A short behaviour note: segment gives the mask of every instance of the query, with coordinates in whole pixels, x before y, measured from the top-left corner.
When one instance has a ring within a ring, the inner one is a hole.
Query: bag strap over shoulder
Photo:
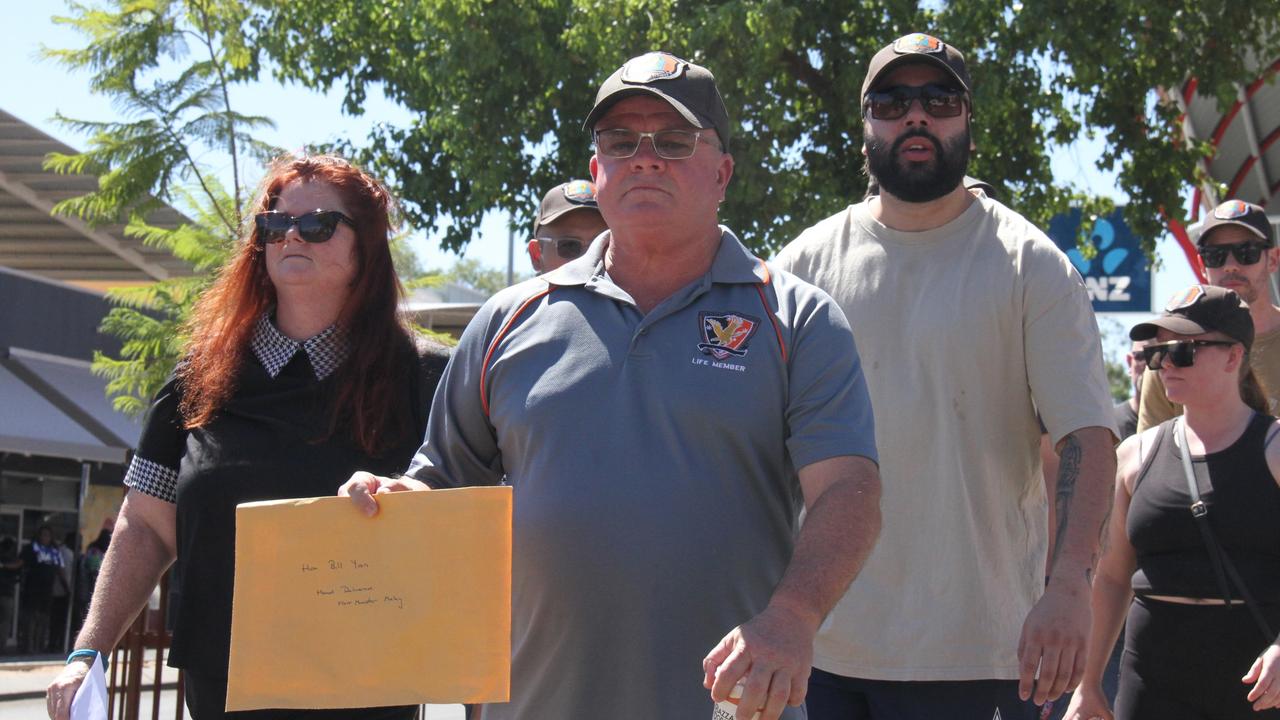
[[[1208,507],[1202,500],[1191,459],[1189,446],[1186,438],[1185,420],[1182,416],[1174,421],[1180,446],[1179,453],[1191,501],[1190,509],[1203,538],[1221,591],[1228,608],[1233,601],[1227,575],[1239,590],[1246,605],[1259,629],[1268,643],[1272,642],[1275,636],[1252,595],[1230,558],[1217,541],[1208,518]]]

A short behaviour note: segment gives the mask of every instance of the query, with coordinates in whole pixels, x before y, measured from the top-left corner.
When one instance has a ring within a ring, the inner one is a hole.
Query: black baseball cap
[[[1218,205],[1205,219],[1196,244],[1203,244],[1212,230],[1225,225],[1233,225],[1245,228],[1254,234],[1270,248],[1276,245],[1274,230],[1263,208],[1257,205],[1240,200],[1228,200]]]
[[[963,54],[953,47],[935,37],[922,33],[912,33],[899,38],[876,53],[871,60],[861,91],[862,97],[877,86],[882,78],[894,69],[903,65],[923,62],[936,65],[944,70],[970,95],[972,89]]]
[[[595,184],[586,180],[573,180],[554,187],[546,193],[540,205],[538,214],[533,227],[533,233],[536,238],[541,227],[570,212],[578,210],[591,210],[598,213]]]
[[[1214,332],[1220,332],[1243,344],[1246,350],[1250,350],[1254,337],[1254,326],[1247,305],[1235,291],[1217,286],[1205,285],[1193,285],[1172,297],[1161,316],[1153,320],[1135,325],[1129,332],[1131,340],[1140,341],[1153,339],[1161,328],[1183,335],[1193,335]]]
[[[715,129],[725,153],[729,151],[730,133],[727,112],[711,72],[705,68],[665,52],[651,52],[629,60],[606,80],[597,93],[595,104],[583,124],[583,128],[590,131],[613,104],[629,96],[648,94],[666,101],[689,122],[696,127]]]

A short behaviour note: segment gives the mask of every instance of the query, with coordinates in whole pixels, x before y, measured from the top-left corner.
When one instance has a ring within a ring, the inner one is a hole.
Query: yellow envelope
[[[510,673],[511,487],[479,487],[379,495],[380,513],[371,519],[358,512],[347,498],[333,497],[239,504],[237,510],[235,585],[226,711],[274,708],[310,709],[446,703],[507,702]]]

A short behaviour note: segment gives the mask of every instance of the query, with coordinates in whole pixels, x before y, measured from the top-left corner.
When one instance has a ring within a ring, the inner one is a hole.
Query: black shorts
[[[1036,720],[1039,709],[1031,702],[1018,698],[1018,680],[937,681],[881,681],[843,677],[814,668],[810,679],[806,701],[809,720],[961,720]]]
[[[185,670],[183,687],[187,707],[193,720],[217,720],[223,718],[235,720],[414,720],[418,706],[328,710],[294,710],[280,709],[225,713],[226,678],[206,675]]]
[[[1247,608],[1242,606],[1186,605],[1136,597],[1131,605],[1127,622],[1115,716],[1117,720],[1275,720],[1280,718],[1280,709],[1254,712],[1246,697],[1252,686],[1240,682],[1260,652],[1268,646]],[[1280,604],[1261,607],[1272,627],[1280,626]]]

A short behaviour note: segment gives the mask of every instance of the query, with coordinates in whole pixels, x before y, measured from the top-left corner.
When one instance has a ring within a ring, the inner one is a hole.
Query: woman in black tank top
[[[1280,627],[1280,455],[1280,443],[1271,443],[1280,426],[1266,411],[1266,402],[1247,362],[1254,335],[1249,309],[1234,291],[1198,284],[1175,296],[1161,317],[1131,329],[1131,339],[1148,342],[1141,353],[1151,369],[1159,371],[1169,399],[1184,406],[1184,415],[1126,440],[1118,449],[1118,477],[1105,551],[1092,588],[1093,617],[1085,675],[1067,711],[1067,719],[1144,720],[1280,718],[1280,641],[1269,630]],[[1182,458],[1189,451],[1197,488],[1215,541],[1255,600],[1256,614],[1243,604],[1241,591],[1228,581],[1226,599],[1198,518],[1192,513],[1192,498]],[[1118,696],[1113,716],[1100,684],[1103,671],[1128,611]],[[1180,425],[1185,431],[1186,449],[1178,438]]]

